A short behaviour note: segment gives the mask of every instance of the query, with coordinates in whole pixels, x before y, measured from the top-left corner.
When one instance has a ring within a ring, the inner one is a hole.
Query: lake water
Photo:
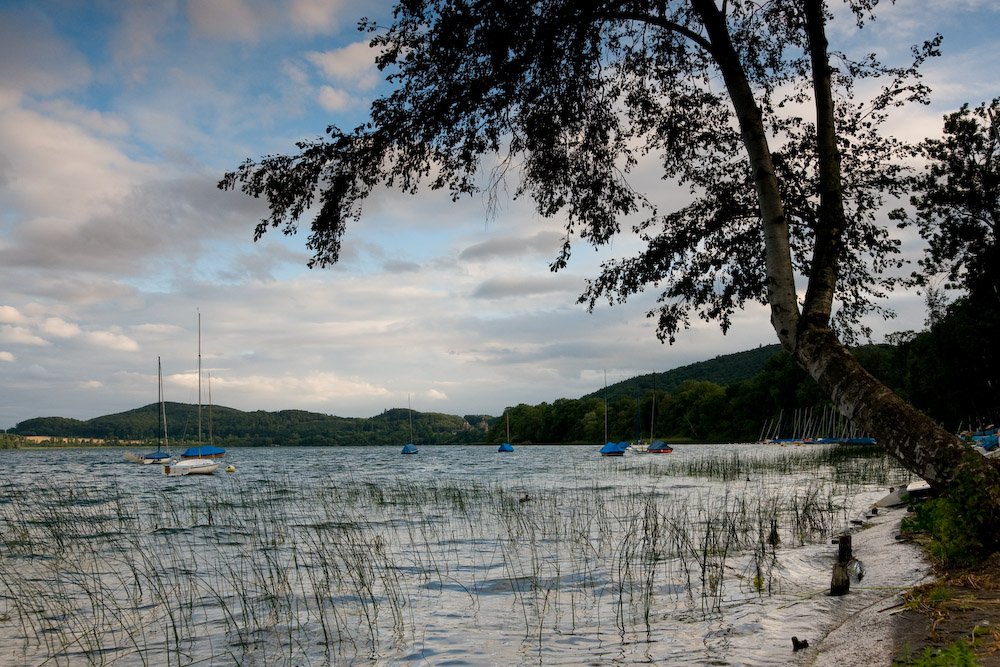
[[[818,447],[708,445],[677,447],[673,454],[601,458],[593,446],[517,446],[511,454],[490,447],[424,446],[416,456],[402,456],[397,448],[232,448],[225,455],[237,472],[183,477],[164,476],[159,466],[128,463],[119,448],[0,450],[0,665],[338,665],[342,664],[509,665],[783,665],[808,663],[808,651],[792,654],[790,637],[810,638],[813,645],[846,617],[912,581],[883,554],[856,553],[869,567],[845,598],[826,596],[836,549],[830,538],[856,524],[873,502],[910,476],[882,458],[815,464]]]

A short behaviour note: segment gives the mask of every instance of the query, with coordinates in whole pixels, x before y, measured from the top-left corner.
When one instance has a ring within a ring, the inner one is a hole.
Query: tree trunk
[[[761,116],[744,70],[731,41],[725,17],[712,0],[691,0],[703,23],[742,129],[743,142],[752,164],[766,242],[765,258],[769,285],[768,295],[774,328],[782,345],[830,397],[838,411],[873,437],[902,464],[938,489],[967,481],[984,494],[990,506],[982,510],[1000,518],[1000,467],[991,460],[970,451],[953,435],[905,401],[867,372],[829,328],[829,312],[823,303],[832,298],[837,270],[836,257],[830,254],[838,248],[843,219],[843,194],[838,164],[821,165],[824,203],[814,260],[817,270],[810,277],[811,317],[800,318],[791,263],[788,259],[788,231]],[[814,40],[813,63],[822,69],[814,78],[814,86],[821,89],[817,95],[818,137],[825,161],[837,160],[830,81],[826,61],[826,42],[821,13],[807,17],[810,38]],[[820,13],[823,7],[814,1],[809,9]]]
[[[839,273],[839,261],[846,224],[840,163],[841,155],[838,147],[835,111],[825,25],[823,0],[804,0],[803,5],[806,32],[808,36],[816,118],[817,167],[819,203],[810,275],[803,307],[803,319],[811,325],[829,326]]]
[[[801,331],[794,355],[797,361],[831,398],[834,404],[843,415],[873,437],[895,458],[934,487],[943,487],[956,481],[960,476],[970,474],[997,502],[1000,508],[1000,470],[993,460],[980,455],[968,456],[969,450],[956,436],[943,429],[927,416],[899,397],[865,370],[829,329],[809,327]]]
[[[740,124],[742,140],[748,152],[761,215],[765,245],[768,302],[771,310],[771,322],[782,344],[788,349],[794,349],[798,326],[799,314],[790,247],[788,225],[761,113],[756,103],[753,91],[732,41],[724,15],[713,0],[691,0],[691,5],[698,14],[708,36],[712,55],[718,65]]]

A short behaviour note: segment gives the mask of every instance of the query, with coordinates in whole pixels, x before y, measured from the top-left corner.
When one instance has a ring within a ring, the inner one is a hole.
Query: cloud
[[[91,344],[98,347],[121,351],[136,351],[140,348],[136,341],[125,335],[114,331],[94,331],[85,333],[86,340]]]
[[[447,394],[438,390],[431,389],[423,395],[430,400],[434,401],[438,401],[447,400],[448,398]]]
[[[339,28],[345,6],[342,0],[293,0],[290,6],[285,3],[276,3],[269,0],[188,0],[187,11],[193,28],[197,33],[210,37],[242,41],[256,41],[265,37],[274,37],[291,29],[294,33],[307,35],[328,34]]]
[[[11,344],[34,346],[48,346],[52,344],[23,327],[4,325],[0,327],[0,341]]]
[[[561,233],[543,231],[529,237],[508,237],[492,238],[482,242],[474,244],[466,248],[459,253],[459,259],[468,261],[477,260],[501,259],[529,255],[539,255],[547,257],[554,257],[563,242]]]
[[[317,100],[324,110],[333,112],[346,110],[356,103],[355,98],[345,91],[328,86],[323,86],[319,89]]]
[[[566,275],[549,275],[551,276],[533,277],[507,276],[490,278],[479,284],[469,296],[479,299],[505,299],[547,294],[562,293],[573,294],[569,301],[575,301],[575,297],[581,292],[584,287],[579,278]]]
[[[7,351],[0,351],[0,361],[7,362],[13,362],[17,359],[13,354]]]
[[[377,52],[370,47],[366,39],[341,48],[322,52],[312,51],[305,55],[307,61],[311,63],[328,79],[333,81],[350,83],[361,89],[371,89],[379,82],[378,70],[374,63]]]
[[[291,5],[290,20],[291,24],[301,32],[306,34],[325,33],[331,32],[341,24],[341,15],[346,4],[340,0],[293,0]]]
[[[198,33],[208,37],[215,37],[232,40],[255,41],[263,30],[268,12],[256,11],[252,3],[241,0],[189,0],[187,4],[187,12],[193,28]]]
[[[27,11],[16,9],[0,9],[0,90],[13,91],[20,93],[51,95],[69,88],[80,88],[92,80],[93,72],[80,52],[74,49],[54,32],[53,27],[41,11]]]
[[[24,324],[28,319],[17,309],[11,306],[4,305],[0,305],[0,324]]]
[[[147,167],[132,160],[113,144],[92,135],[82,127],[28,110],[13,110],[0,115],[0,145],[9,164],[8,184],[0,196],[9,208],[25,211],[30,219],[53,221],[61,225],[70,224],[107,209],[108,203],[119,201],[142,179],[150,173]]]
[[[62,338],[72,338],[78,336],[81,331],[79,326],[57,317],[50,317],[45,320],[41,328],[43,332],[51,336]]]

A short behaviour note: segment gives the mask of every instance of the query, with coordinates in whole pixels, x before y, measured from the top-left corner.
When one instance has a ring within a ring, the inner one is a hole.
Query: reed
[[[141,507],[112,482],[97,480],[70,490],[53,485],[7,486],[0,507],[0,646],[26,664],[182,664],[217,661],[282,665],[397,660],[412,653],[437,614],[458,614],[486,624],[515,619],[526,645],[543,656],[553,638],[584,633],[600,635],[611,629],[624,642],[642,635],[651,642],[656,625],[669,615],[711,617],[736,599],[772,595],[783,589],[781,556],[797,545],[825,540],[859,509],[851,504],[852,493],[900,474],[892,464],[873,456],[860,460],[820,451],[729,455],[605,468],[601,477],[566,487],[526,486],[521,480],[442,480],[428,484],[399,479],[340,478],[328,484],[303,485],[284,477],[243,484],[235,479],[181,493],[169,487],[149,492]],[[676,488],[701,478],[723,481],[694,491]]]

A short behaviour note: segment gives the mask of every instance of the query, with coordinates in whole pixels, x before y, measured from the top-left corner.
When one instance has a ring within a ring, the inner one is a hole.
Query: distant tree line
[[[324,446],[499,443],[507,440],[508,422],[511,443],[596,443],[654,437],[677,442],[745,442],[760,439],[764,425],[797,411],[833,410],[822,391],[777,344],[694,364],[665,373],[639,376],[578,399],[564,398],[535,405],[522,404],[506,409],[500,416],[429,414],[395,407],[371,418],[346,418],[298,410],[246,412],[220,406],[201,410],[202,439],[224,446]],[[965,296],[949,305],[932,306],[927,331],[896,334],[891,343],[858,347],[851,351],[870,373],[951,431],[978,427],[1000,420],[1000,375],[991,334],[1000,324],[1000,311],[992,302]],[[156,440],[160,431],[158,406],[154,405],[84,421],[57,417],[27,419],[11,431],[16,434],[105,439],[111,441]],[[198,436],[197,406],[167,402],[168,435],[172,441],[195,441]]]

